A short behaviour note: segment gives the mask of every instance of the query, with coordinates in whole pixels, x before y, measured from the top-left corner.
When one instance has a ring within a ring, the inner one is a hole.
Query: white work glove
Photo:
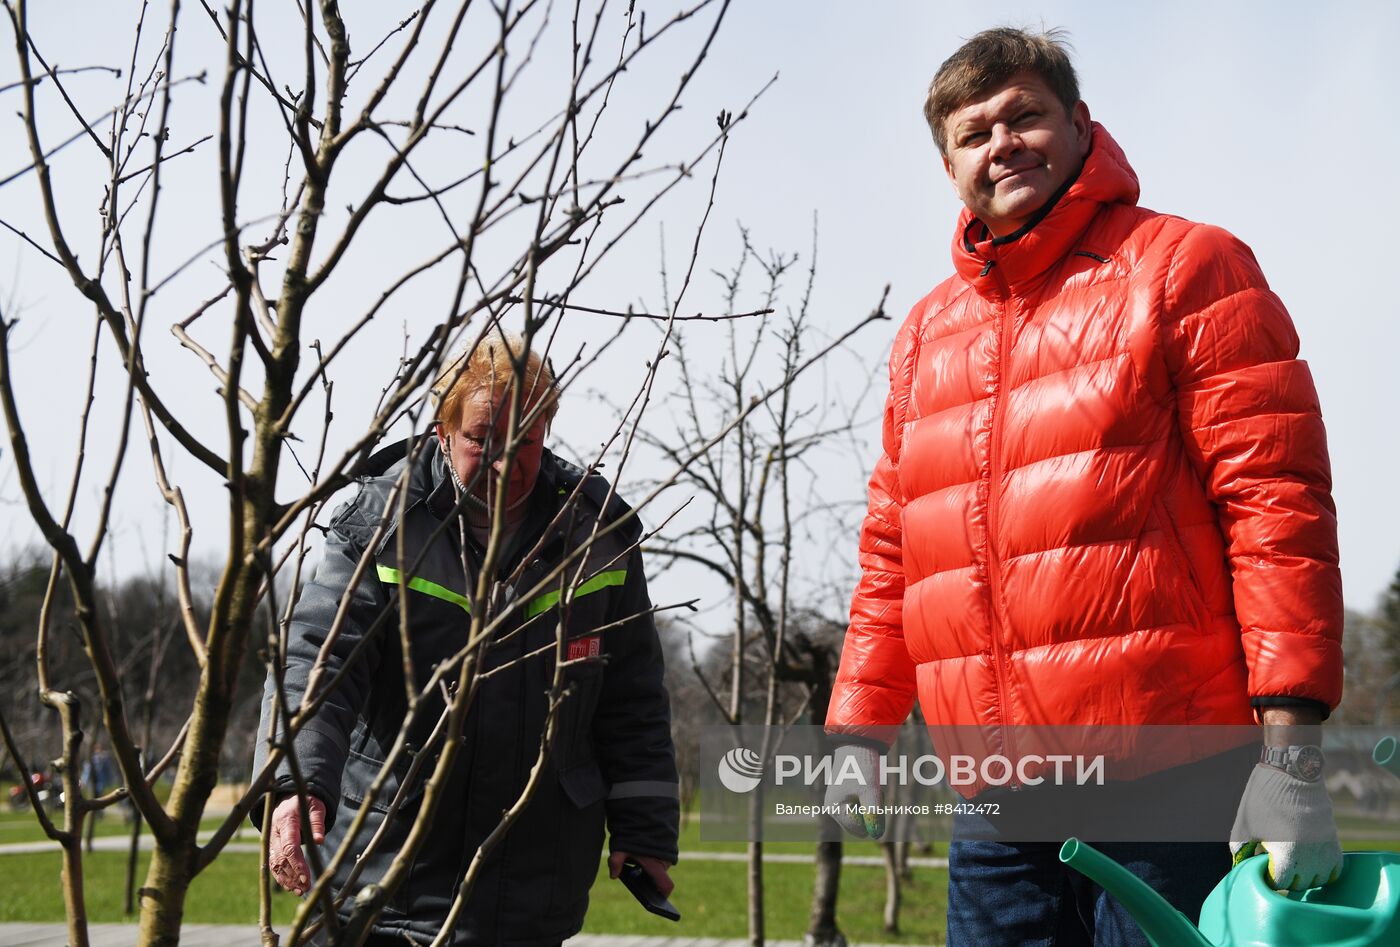
[[[1341,872],[1342,855],[1330,797],[1322,779],[1308,782],[1273,766],[1260,763],[1252,771],[1240,803],[1231,837],[1231,849],[1236,865],[1263,850],[1269,854],[1268,876],[1276,890],[1302,891],[1335,881]]]
[[[825,799],[826,807],[835,807],[836,814],[831,817],[847,832],[857,837],[879,839],[885,831],[885,820],[882,813],[847,813],[846,806],[850,803],[873,807],[881,806],[882,788],[878,781],[878,761],[881,755],[873,748],[863,745],[844,745],[837,748],[833,756],[833,765]]]

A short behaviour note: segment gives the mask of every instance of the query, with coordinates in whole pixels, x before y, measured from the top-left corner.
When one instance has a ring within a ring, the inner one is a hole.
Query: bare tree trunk
[[[130,841],[127,853],[123,909],[124,914],[129,916],[135,913],[135,903],[136,878],[139,856],[139,844],[143,822],[140,812],[133,808]]]
[[[152,744],[157,685],[161,666],[166,652],[166,641],[161,629],[154,631],[152,653],[147,685],[144,696],[142,735],[142,743],[137,749],[137,755],[144,767]],[[124,902],[124,913],[129,916],[135,912],[136,875],[139,859],[139,844],[143,822],[143,817],[139,808],[131,805],[132,827],[127,857]],[[172,624],[168,635],[172,638],[179,624]]]
[[[85,820],[83,838],[84,849],[86,853],[92,853],[94,850],[94,845],[95,827],[97,818],[100,813],[94,812]]]
[[[90,816],[80,785],[80,766],[78,762],[83,735],[77,697],[71,692],[50,696],[58,705],[64,733],[64,747],[61,764],[60,779],[63,790],[64,829],[60,840],[63,848],[62,880],[71,947],[87,947],[88,939],[83,863],[82,839],[84,819]]]
[[[817,843],[815,851],[815,876],[809,925],[803,941],[805,947],[846,947],[847,939],[836,924],[836,911],[844,845],[839,841]]]
[[[157,840],[140,897],[139,943],[144,947],[178,947],[185,900],[190,883],[195,873],[195,849],[192,842],[173,848]]]
[[[763,843],[759,841],[749,841],[747,848],[748,859],[747,866],[748,918],[749,940],[750,947],[763,947],[765,936],[763,893],[763,878],[762,861]]]
[[[265,805],[260,832],[259,857],[259,933],[261,947],[279,947],[279,937],[272,927],[272,877],[267,863],[273,811],[273,805]]]
[[[81,843],[78,835],[70,834],[63,844],[63,857],[62,880],[67,918],[68,942],[71,947],[88,947],[88,937]]]
[[[883,841],[880,845],[884,861],[886,888],[886,898],[883,913],[883,928],[888,933],[898,933],[898,919],[901,897],[900,871],[897,863],[896,846],[900,843]]]
[[[847,940],[836,924],[836,913],[839,897],[839,886],[844,848],[843,841],[817,842],[815,853],[816,870],[809,924],[803,943],[812,947],[846,947]],[[825,721],[829,709],[833,675],[829,652],[822,648],[810,648],[813,680],[811,696],[811,707],[814,720]],[[830,746],[823,740],[823,751],[830,753]]]
[[[886,896],[883,914],[884,931],[891,933],[897,932],[900,906],[902,882],[907,875],[908,834],[910,829],[910,819],[902,815],[895,815],[889,820],[884,839],[880,844],[885,870]],[[896,807],[905,800],[907,788],[897,784],[888,789],[887,803]],[[907,742],[902,732],[897,736],[894,749],[898,753],[908,753]]]

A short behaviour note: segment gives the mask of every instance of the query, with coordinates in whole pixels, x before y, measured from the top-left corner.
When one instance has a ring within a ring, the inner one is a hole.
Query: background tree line
[[[99,601],[109,618],[127,700],[140,720],[150,715],[150,747],[168,747],[179,735],[199,672],[188,650],[170,645],[179,633],[177,605],[167,583],[147,575],[100,584]],[[0,711],[22,745],[49,749],[32,764],[54,760],[63,737],[59,723],[38,701],[34,629],[39,621],[50,571],[38,552],[12,549],[0,569]],[[699,737],[702,727],[724,725],[725,715],[710,692],[732,677],[733,632],[698,636],[682,622],[663,616],[658,621],[673,708],[673,724],[684,802],[692,802],[700,779]],[[1400,573],[1371,612],[1347,609],[1345,633],[1345,696],[1330,722],[1358,726],[1400,726]],[[220,773],[226,781],[245,781],[251,753],[259,689],[265,673],[264,657],[253,650],[245,657],[231,738],[224,750]],[[61,590],[52,607],[55,615],[49,656],[55,675],[87,700],[96,700],[95,681],[72,615],[72,599]],[[844,626],[842,616],[813,611],[797,616],[791,660],[816,678],[834,678]],[[752,643],[743,653],[746,670],[742,704],[745,718],[758,719],[764,707],[768,660]],[[805,680],[781,681],[781,705],[803,723],[820,723],[819,707],[810,706]],[[196,590],[195,607],[202,621],[207,615],[209,590]],[[3,752],[0,772],[7,781],[19,778],[12,759]],[[91,745],[101,744],[100,720],[87,722]]]
[[[109,625],[122,691],[147,756],[173,745],[188,719],[188,707],[198,687],[199,669],[190,649],[183,647],[180,608],[167,577],[139,575],[98,583],[96,600]],[[30,768],[49,768],[61,755],[63,732],[60,720],[38,700],[39,685],[36,637],[52,567],[37,550],[17,550],[0,567],[0,652],[6,656],[0,667],[0,711],[21,746],[31,748]],[[100,695],[78,624],[70,590],[60,582],[49,605],[51,633],[46,641],[48,665],[53,678],[78,695],[84,707],[97,707]],[[261,684],[265,674],[265,656],[250,648],[239,672],[238,695],[231,713],[231,738],[222,749],[219,772],[224,781],[247,782]],[[193,585],[193,605],[197,621],[207,622],[213,588],[213,567],[193,570],[206,579]],[[94,713],[82,722],[87,737],[83,747],[88,756],[96,748],[112,749],[103,732],[101,718]],[[13,759],[4,751],[0,771],[6,779],[19,779]]]

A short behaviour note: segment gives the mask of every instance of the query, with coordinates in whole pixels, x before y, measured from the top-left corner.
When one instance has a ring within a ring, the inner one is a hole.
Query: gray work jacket
[[[485,863],[453,932],[453,945],[553,943],[579,931],[599,862],[606,823],[611,849],[677,861],[678,793],[663,662],[636,542],[641,526],[602,480],[545,452],[514,559],[534,551],[517,582],[496,581],[488,611],[507,618],[484,649],[459,752],[429,838],[374,929],[408,934],[426,944],[441,926],[474,853],[519,794],[537,757],[554,667],[556,628],[563,617],[566,657],[598,657],[564,669],[571,690],[559,713],[556,738],[534,798]],[[289,630],[284,682],[288,707],[299,706],[313,664],[344,600],[348,599],[347,617],[327,656],[323,681],[349,666],[320,711],[295,735],[294,747],[303,779],[327,805],[326,858],[341,843],[393,744],[406,715],[405,668],[411,666],[417,689],[422,689],[436,667],[466,644],[482,551],[462,526],[445,460],[432,442],[421,441],[415,458],[404,441],[375,455],[354,499],[334,512],[316,575],[301,592]],[[370,810],[352,851],[362,854],[403,783],[404,802],[356,881],[355,890],[380,879],[407,836],[442,742],[425,749],[445,702],[433,693],[409,730],[408,746]],[[382,521],[388,523],[359,582],[351,586],[352,574]],[[258,734],[268,734],[276,680],[268,676]],[[284,761],[268,789],[275,795],[296,785]],[[626,521],[577,556],[591,534],[620,518]],[[401,607],[407,614],[409,662],[404,659],[399,626]],[[260,735],[254,762],[256,776],[267,756],[268,740]],[[565,559],[571,563],[562,580],[540,581]],[[341,891],[355,859],[347,859],[334,879]],[[391,493],[409,464],[403,501]],[[429,753],[409,780],[414,756]],[[516,562],[507,561],[496,576],[508,576]],[[354,889],[339,909],[348,916]]]

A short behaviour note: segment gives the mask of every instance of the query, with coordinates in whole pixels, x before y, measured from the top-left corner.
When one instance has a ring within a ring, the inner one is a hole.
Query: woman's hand
[[[646,871],[663,897],[668,897],[674,889],[674,882],[669,878],[668,863],[654,857],[639,855],[632,855],[623,851],[616,851],[609,856],[608,863],[611,879],[618,879],[625,862],[629,860],[635,861]]]
[[[301,896],[309,888],[310,872],[302,850],[302,831],[298,796],[287,796],[279,802],[273,812],[268,852],[268,867],[273,877],[283,889]],[[307,795],[312,843],[319,845],[324,841],[325,805],[318,797]]]

